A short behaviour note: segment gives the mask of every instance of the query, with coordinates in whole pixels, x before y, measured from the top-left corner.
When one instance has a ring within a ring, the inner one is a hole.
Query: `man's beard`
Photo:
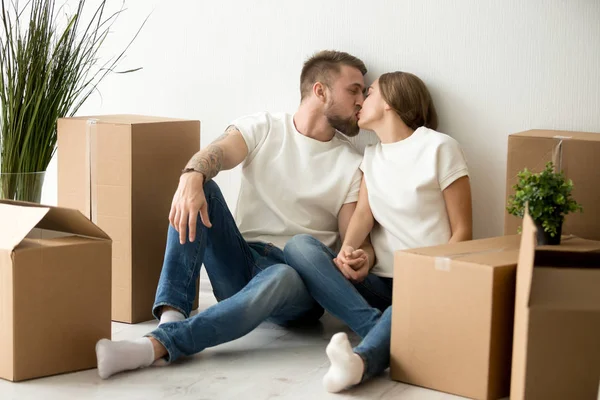
[[[325,115],[327,119],[329,124],[335,129],[350,137],[356,136],[359,133],[360,129],[358,125],[358,120],[352,117],[348,118],[344,118],[340,116],[336,113],[336,108],[334,103],[325,111]]]

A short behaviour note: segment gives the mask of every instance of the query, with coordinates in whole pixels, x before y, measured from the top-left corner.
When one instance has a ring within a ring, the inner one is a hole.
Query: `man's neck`
[[[323,113],[319,110],[307,103],[302,103],[294,116],[294,123],[298,132],[307,137],[323,142],[331,141],[335,134],[335,129],[331,127]]]

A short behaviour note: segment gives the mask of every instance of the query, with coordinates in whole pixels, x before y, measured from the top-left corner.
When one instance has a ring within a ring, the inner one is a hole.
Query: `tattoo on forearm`
[[[230,125],[223,134],[216,139],[206,148],[195,154],[185,167],[193,169],[203,174],[205,178],[205,182],[215,177],[222,168],[223,158],[223,150],[217,143],[223,140],[234,131],[238,130],[236,126]]]

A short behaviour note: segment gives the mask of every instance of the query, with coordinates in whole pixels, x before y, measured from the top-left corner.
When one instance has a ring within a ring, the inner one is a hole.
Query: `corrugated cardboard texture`
[[[391,353],[391,375],[393,379],[446,392],[478,399],[494,399],[508,395],[510,376],[512,322],[514,307],[515,273],[520,238],[515,235],[405,251],[396,253],[395,268]]]
[[[0,378],[17,381],[96,367],[95,344],[100,338],[111,338],[110,308],[111,264],[111,242],[107,235],[77,211],[17,202],[0,200],[0,215],[20,215],[21,230],[13,230],[13,226],[1,225],[0,231],[10,230],[17,232],[21,238],[12,250],[0,250],[0,355]],[[28,234],[27,229],[35,231],[33,235]]]
[[[530,218],[526,216],[525,221],[518,269],[511,391],[511,399],[542,399],[555,400],[572,399],[593,400],[597,398],[600,373],[600,275],[600,243],[589,241],[576,246],[569,243],[553,248],[547,246],[535,248],[535,227]]]
[[[58,201],[60,205],[77,208],[89,217],[109,234],[113,240],[113,270],[112,317],[115,321],[135,323],[152,319],[151,311],[163,261],[168,225],[168,214],[182,168],[200,148],[200,122],[194,121],[131,115],[115,115],[71,118],[58,120]]]
[[[580,132],[533,130],[509,136],[507,162],[507,180],[506,199],[514,193],[513,187],[517,182],[517,173],[525,168],[537,173],[544,169],[547,162],[553,161],[564,170],[566,177],[572,179],[574,183],[573,197],[584,206],[584,212],[567,215],[563,229],[563,234],[571,234],[587,239],[600,240],[600,187],[598,183],[600,179],[600,134]],[[517,218],[505,212],[505,234],[515,234],[522,221]]]

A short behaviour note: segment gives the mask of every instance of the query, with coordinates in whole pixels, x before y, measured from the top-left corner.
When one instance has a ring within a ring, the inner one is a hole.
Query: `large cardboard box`
[[[520,255],[517,271],[517,284],[511,392],[511,400],[529,399],[560,400],[572,399],[583,400],[597,400],[600,379],[600,242],[579,243],[574,241],[567,241],[556,251],[546,246],[535,248],[535,227],[531,219],[527,216],[524,223]]]
[[[553,161],[558,170],[564,170],[566,177],[572,179],[574,183],[573,197],[583,205],[584,212],[567,215],[563,228],[563,234],[571,234],[587,239],[600,240],[600,173],[600,133],[592,133],[545,130],[531,130],[526,132],[510,135],[508,141],[506,201],[514,192],[513,187],[517,182],[517,173],[525,168],[537,173],[544,169],[547,162]],[[522,220],[505,212],[504,234],[509,235],[516,234]]]
[[[474,399],[497,399],[507,397],[510,391],[512,344],[516,282],[516,268],[519,258],[520,236],[514,235],[397,252],[395,258],[391,351],[391,377],[396,380]],[[564,239],[563,245],[554,247],[554,252],[565,248],[589,251],[600,247],[600,243],[573,237]]]
[[[498,399],[509,394],[516,269],[520,239],[518,235],[508,236],[396,252],[395,259],[391,351],[391,377],[395,380],[476,399]]]
[[[163,262],[168,226],[168,216],[171,204],[182,170],[189,160],[200,148],[200,122],[196,121],[129,115],[115,115],[59,119],[58,125],[58,205],[79,210],[110,235],[113,240],[112,318],[116,321],[134,323],[152,319],[151,311]]]
[[[96,367],[95,344],[100,338],[111,338],[110,304],[111,300],[111,241],[108,236],[80,213],[73,210],[0,200],[0,316],[0,377],[12,381],[17,381]]]

